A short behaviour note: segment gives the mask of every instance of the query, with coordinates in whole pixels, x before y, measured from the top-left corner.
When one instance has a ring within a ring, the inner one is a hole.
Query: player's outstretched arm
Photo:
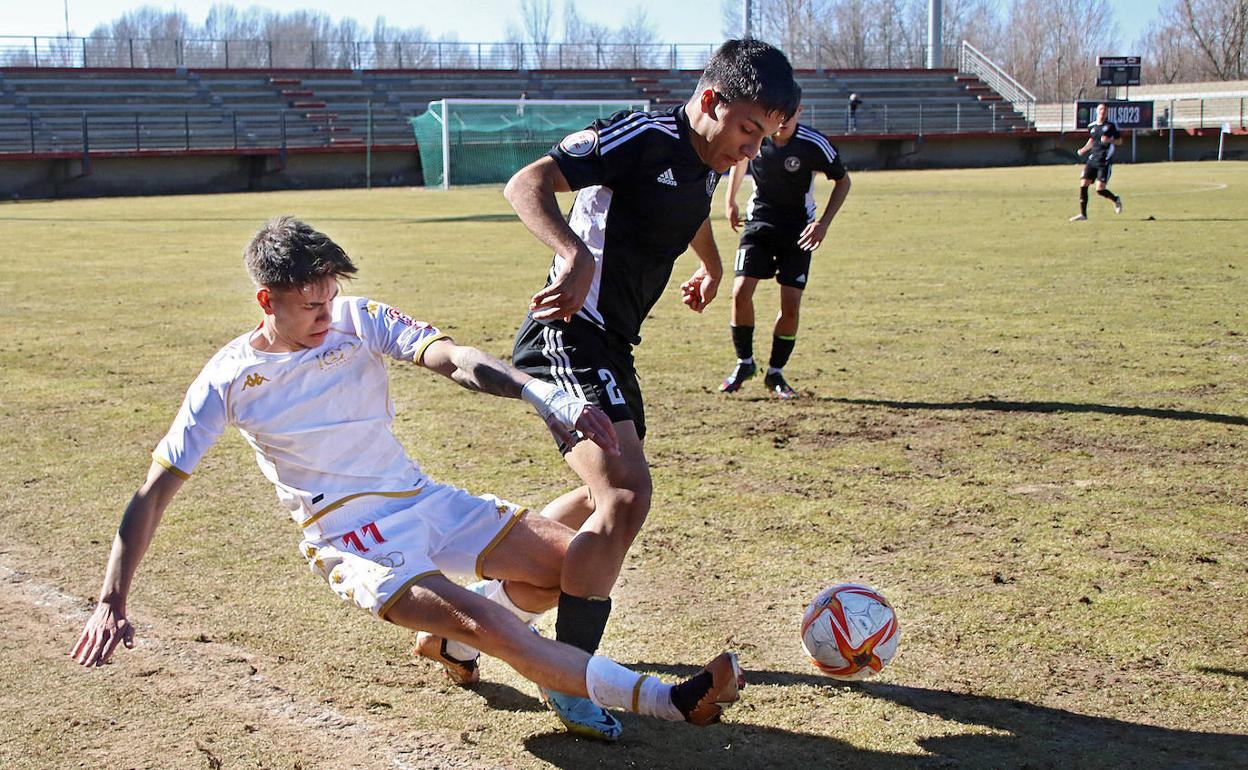
[[[690,244],[701,264],[691,277],[681,285],[682,301],[692,310],[701,313],[715,297],[722,278],[722,263],[714,238],[709,217],[702,224]]]
[[[820,218],[806,226],[799,237],[798,244],[800,248],[809,251],[814,251],[820,246],[826,236],[827,229],[842,207],[849,193],[852,184],[850,176],[847,172],[844,176],[834,182],[834,188],[830,194],[829,199]]]
[[[585,244],[568,225],[559,209],[555,193],[572,190],[553,158],[547,156],[536,161],[517,172],[506,185],[504,195],[525,226],[543,243],[564,259],[563,267],[551,284],[535,294],[530,301],[530,309],[537,320],[561,319],[568,320],[582,307],[590,289],[594,273],[594,257]]]
[[[577,431],[597,444],[610,454],[618,454],[618,443],[612,423],[605,413],[583,399],[577,398],[553,385],[537,380],[492,356],[472,347],[459,345],[446,338],[431,342],[418,363],[451,379],[467,389],[510,398],[522,398],[532,404],[557,440],[568,446],[575,445]]]
[[[1082,156],[1093,148],[1094,144],[1093,139],[1089,138],[1085,143],[1080,149],[1076,151],[1077,155]]]
[[[134,627],[126,617],[126,602],[134,574],[168,505],[183,483],[183,479],[153,461],[146,480],[133,497],[127,507],[113,542],[98,603],[70,654],[81,665],[91,667],[107,663],[118,644],[123,643],[128,648],[133,646]]]
[[[744,158],[730,169],[728,177],[728,186],[726,196],[726,217],[734,232],[738,231],[741,225],[739,209],[736,199],[737,194],[746,172],[749,160]]]

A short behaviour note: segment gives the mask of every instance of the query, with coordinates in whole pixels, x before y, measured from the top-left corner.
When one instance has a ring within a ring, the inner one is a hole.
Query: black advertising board
[[[1153,101],[1105,101],[1076,101],[1076,128],[1084,129],[1096,120],[1096,107],[1102,103],[1107,104],[1108,120],[1116,124],[1120,130],[1131,129],[1153,129],[1154,109]]]

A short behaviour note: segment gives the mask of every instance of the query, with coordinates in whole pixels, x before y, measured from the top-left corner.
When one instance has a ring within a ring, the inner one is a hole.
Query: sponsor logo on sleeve
[[[559,146],[564,153],[572,157],[583,157],[588,155],[596,148],[598,141],[598,133],[591,129],[586,129],[568,135],[560,142]]]
[[[713,171],[709,171],[706,180],[706,192],[708,196],[713,196],[715,190],[720,176]]]
[[[390,319],[398,322],[410,327],[417,328],[429,326],[427,324],[417,321],[393,307],[389,307],[386,311],[386,316]]]

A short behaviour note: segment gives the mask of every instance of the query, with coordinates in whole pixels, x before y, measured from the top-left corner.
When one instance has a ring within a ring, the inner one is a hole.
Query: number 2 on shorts
[[[613,373],[609,370],[604,368],[598,370],[598,374],[605,384],[605,389],[609,399],[610,403],[618,405],[624,404],[625,400],[620,390],[615,381]]]

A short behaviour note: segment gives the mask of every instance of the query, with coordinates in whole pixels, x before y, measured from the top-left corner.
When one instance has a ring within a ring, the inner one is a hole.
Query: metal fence
[[[1140,101],[1152,101],[1154,105],[1154,129],[1174,128],[1179,129],[1218,129],[1228,124],[1232,129],[1248,129],[1248,96],[1228,96],[1214,98],[1135,100]],[[1041,131],[1076,131],[1076,109],[1074,103],[1050,103],[1035,105],[1035,127]]]
[[[0,66],[52,68],[149,68],[388,69],[526,70],[533,69],[643,69],[700,70],[714,51],[715,44],[523,43],[322,40],[304,41],[8,36],[0,36]],[[927,54],[926,45],[853,47],[815,46],[790,53],[794,67],[821,69],[895,68],[924,68]],[[955,46],[944,47],[944,61],[953,66],[959,51]]]
[[[715,48],[709,44],[552,44],[445,42],[390,42],[335,40],[298,41],[68,37],[24,37],[0,36],[0,67],[125,68],[390,69],[505,69],[701,69]]]
[[[410,111],[373,104],[370,114],[361,109],[350,112],[339,110],[323,115],[309,114],[306,109],[285,109],[234,111],[218,109],[176,110],[89,111],[58,109],[0,112],[0,154],[76,153],[166,150],[245,150],[251,148],[324,147],[358,143],[369,135],[370,122],[375,145],[412,144],[414,140],[409,123]],[[809,107],[803,121],[835,138],[862,135],[913,135],[1007,132],[1028,127],[1008,104],[892,104],[880,101],[852,115],[843,107]]]
[[[87,112],[57,111],[0,114],[0,154],[124,152],[140,151],[243,150],[253,148],[327,147],[362,144],[371,134],[375,144],[413,144],[407,113],[396,109],[372,108],[369,112],[309,122],[302,110],[281,110],[244,112],[166,111],[123,114],[92,114]]]

